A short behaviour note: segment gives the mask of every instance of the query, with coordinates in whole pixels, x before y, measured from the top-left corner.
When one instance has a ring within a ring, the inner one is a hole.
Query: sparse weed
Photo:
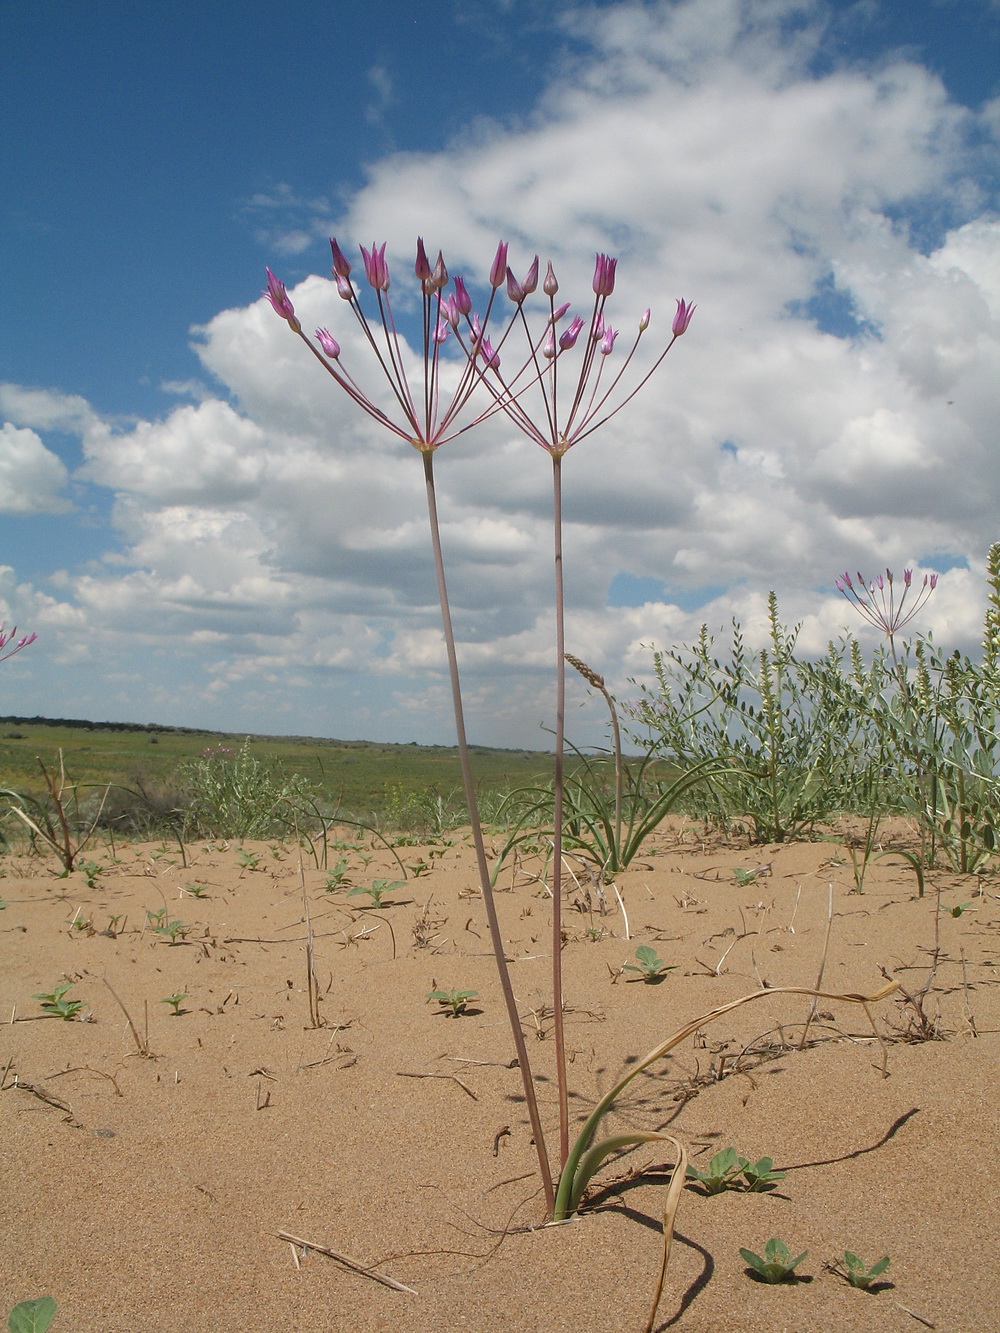
[[[885,1272],[890,1265],[890,1256],[885,1256],[870,1267],[866,1267],[863,1261],[853,1252],[845,1249],[844,1253],[827,1266],[833,1272],[844,1278],[851,1286],[863,1290],[870,1290],[873,1282]]]
[[[773,1170],[773,1160],[768,1156],[753,1162],[741,1156],[730,1146],[711,1157],[707,1172],[689,1166],[687,1173],[688,1179],[698,1185],[705,1194],[714,1195],[729,1189],[742,1189],[746,1192],[765,1192],[785,1177],[785,1173]]]
[[[329,893],[341,891],[349,886],[351,882],[348,870],[348,861],[346,857],[340,856],[332,869],[327,872],[323,887],[325,892]]]
[[[74,983],[69,982],[54,986],[53,992],[47,993],[35,993],[33,997],[39,1000],[41,1008],[50,1015],[67,1021],[75,1019],[83,1007],[84,1002],[76,999],[71,1000],[64,998]]]
[[[241,869],[247,869],[253,871],[259,867],[263,858],[261,854],[248,849],[240,849],[238,855]]]
[[[767,1283],[775,1284],[792,1279],[794,1275],[793,1271],[809,1251],[804,1251],[793,1259],[790,1250],[784,1242],[777,1238],[772,1238],[765,1245],[763,1258],[754,1252],[741,1247],[738,1252],[752,1270]]]
[[[204,899],[207,895],[207,885],[195,882],[191,882],[183,885],[183,892],[188,895],[197,899]]]
[[[81,874],[85,877],[87,888],[93,890],[96,886],[98,879],[102,872],[102,867],[97,863],[91,860],[86,860],[77,864],[77,868]]]
[[[667,965],[651,945],[639,945],[636,950],[635,955],[637,960],[637,964],[625,964],[622,970],[636,972],[641,974],[641,980],[648,984],[657,984],[665,979],[667,972],[674,969],[676,965]]]
[[[370,901],[363,906],[378,908],[389,904],[383,904],[383,899],[385,895],[404,885],[406,881],[398,880],[389,880],[382,878],[377,878],[372,881],[370,885],[354,887],[350,890],[348,896],[368,895]]]
[[[455,1018],[461,1017],[468,1012],[467,1007],[471,1000],[478,998],[478,992],[474,990],[464,990],[452,989],[447,991],[440,989],[435,989],[427,994],[427,999],[435,1001],[446,1015]]]
[[[171,996],[162,998],[161,1002],[172,1006],[172,1016],[178,1016],[186,1011],[182,1010],[180,1006],[187,997],[187,993],[178,993]]]

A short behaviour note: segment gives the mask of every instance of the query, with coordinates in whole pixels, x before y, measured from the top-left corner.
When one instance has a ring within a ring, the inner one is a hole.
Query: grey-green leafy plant
[[[88,889],[95,889],[99,877],[102,872],[102,868],[98,863],[91,860],[86,860],[77,864],[78,871],[84,875]]]
[[[731,1188],[743,1189],[747,1192],[763,1192],[772,1188],[776,1183],[784,1178],[786,1173],[773,1170],[773,1160],[769,1157],[763,1157],[754,1162],[740,1155],[731,1146],[715,1154],[710,1161],[706,1172],[689,1166],[687,1174],[688,1179],[699,1185],[705,1194],[714,1195]]]
[[[172,1016],[178,1016],[185,1011],[181,1010],[180,1006],[187,997],[187,993],[178,993],[164,998],[160,1001],[171,1006],[172,1006]]]
[[[242,869],[256,870],[259,866],[263,858],[261,854],[248,849],[240,849],[239,854],[239,864]]]
[[[390,880],[382,878],[376,878],[368,885],[355,887],[349,891],[348,896],[368,895],[370,901],[364,906],[377,908],[383,906],[383,899],[385,895],[404,885],[406,881],[400,880]]]
[[[50,1015],[67,1021],[75,1018],[83,1007],[84,1002],[76,999],[65,999],[66,996],[74,983],[68,982],[56,985],[51,993],[35,993],[33,997],[39,1000],[41,1008]]]
[[[471,1000],[478,998],[478,992],[474,990],[464,990],[452,989],[446,991],[442,989],[435,989],[427,994],[427,1000],[434,1000],[449,1017],[457,1018],[467,1013],[467,1006]]]
[[[234,839],[265,838],[289,826],[292,806],[313,794],[310,785],[301,775],[286,772],[279,763],[266,764],[250,753],[250,744],[248,740],[234,753],[224,747],[206,753],[182,767],[179,776],[187,792],[189,820],[199,836]]]
[[[828,1266],[831,1270],[841,1276],[853,1287],[864,1290],[869,1290],[873,1282],[883,1274],[890,1265],[890,1256],[885,1256],[869,1267],[853,1252],[847,1250]]]
[[[658,954],[655,948],[649,945],[641,945],[636,948],[635,955],[637,960],[636,964],[625,964],[622,970],[640,973],[642,981],[648,984],[657,984],[664,979],[668,971],[673,970],[676,965],[667,965],[663,959]]]
[[[336,892],[348,887],[350,880],[347,857],[340,856],[332,869],[327,872],[323,887],[326,892]]]
[[[748,1249],[740,1247],[739,1253],[752,1270],[768,1283],[775,1284],[792,1279],[794,1270],[808,1252],[804,1251],[794,1258],[786,1244],[778,1238],[772,1238],[765,1244],[763,1257]]]
[[[785,1178],[786,1172],[773,1169],[773,1160],[769,1157],[763,1157],[754,1162],[750,1162],[745,1159],[741,1159],[741,1167],[746,1186],[747,1192],[764,1192],[773,1188],[777,1183]]]
[[[759,872],[755,869],[747,869],[740,867],[734,867],[733,872],[734,878],[738,886],[743,887],[749,886],[755,883]]]
[[[747,1164],[746,1159],[740,1158],[734,1148],[730,1146],[718,1152],[711,1158],[706,1172],[689,1165],[687,1172],[687,1177],[701,1186],[705,1194],[712,1195],[721,1193],[734,1183],[743,1166]]]
[[[57,1310],[57,1304],[50,1295],[35,1299],[18,1303],[10,1312],[7,1322],[8,1333],[47,1333]]]
[[[191,928],[179,919],[169,919],[165,911],[161,909],[156,914],[147,912],[147,916],[150,920],[152,928],[155,933],[168,940],[171,945],[176,945],[179,940],[185,940]]]
[[[207,885],[196,882],[191,882],[184,885],[183,889],[186,894],[197,899],[201,899],[207,896]]]

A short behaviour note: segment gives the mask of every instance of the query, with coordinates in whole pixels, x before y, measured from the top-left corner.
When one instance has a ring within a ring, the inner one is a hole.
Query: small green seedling
[[[777,1183],[785,1178],[786,1172],[773,1170],[773,1160],[769,1157],[763,1157],[754,1163],[741,1159],[741,1169],[746,1185],[747,1192],[765,1192],[773,1188]]]
[[[177,1016],[186,1011],[181,1010],[180,1006],[187,997],[187,993],[180,993],[168,997],[164,997],[161,1002],[172,1006],[172,1016]]]
[[[207,885],[195,882],[184,884],[183,889],[186,894],[197,899],[201,899],[207,895]]]
[[[95,889],[98,878],[102,872],[102,868],[98,863],[91,860],[87,860],[77,864],[77,869],[84,875],[88,889]]]
[[[674,965],[668,966],[651,945],[641,945],[636,950],[637,964],[625,964],[622,970],[634,971],[641,974],[641,979],[648,984],[656,984],[663,980],[669,970],[674,970]]]
[[[176,945],[178,941],[186,939],[187,934],[191,928],[178,919],[170,919],[168,920],[161,920],[159,924],[153,926],[154,932],[169,940],[170,945]]]
[[[159,909],[153,910],[147,909],[146,912],[147,919],[154,929],[163,923],[167,915],[167,909],[164,907]]]
[[[240,867],[244,869],[256,870],[260,864],[262,859],[261,855],[251,850],[241,849],[239,853],[239,857]]]
[[[467,1006],[469,1001],[478,997],[478,992],[474,990],[460,990],[454,989],[447,991],[436,989],[428,993],[427,999],[436,1001],[449,1017],[458,1018],[467,1012]]]
[[[41,1008],[51,1015],[68,1021],[74,1019],[83,1007],[83,1001],[73,999],[69,1000],[65,998],[73,983],[65,983],[55,986],[52,993],[37,993],[33,996],[40,1001]]]
[[[778,1238],[772,1238],[765,1245],[763,1258],[754,1252],[741,1247],[738,1252],[752,1270],[768,1283],[776,1284],[791,1279],[796,1266],[806,1257],[806,1250],[793,1259],[787,1245]]]
[[[119,925],[123,920],[123,914],[116,914],[108,916],[108,924],[102,934],[112,938],[116,938],[120,932]]]
[[[327,893],[337,892],[347,887],[350,883],[348,871],[348,861],[346,857],[340,857],[331,871],[327,873],[324,889]]]
[[[416,879],[432,870],[431,862],[422,860],[407,866],[408,870]]]
[[[55,1300],[48,1295],[34,1300],[20,1302],[11,1310],[7,1323],[8,1333],[46,1333],[56,1313],[57,1307]]]
[[[835,1260],[829,1267],[835,1272],[846,1279],[851,1286],[864,1290],[869,1290],[872,1283],[886,1271],[890,1264],[890,1256],[885,1256],[870,1267],[866,1267],[863,1261],[853,1252],[845,1250],[842,1257]]]
[[[977,905],[974,902],[970,901],[965,903],[953,906],[949,910],[951,916],[955,918],[961,917],[964,912],[968,910],[974,910]]]
[[[0,911],[4,910],[9,905],[6,901],[0,898]]]
[[[737,1175],[749,1164],[746,1159],[739,1157],[735,1149],[730,1146],[711,1157],[707,1171],[701,1171],[689,1165],[687,1172],[688,1179],[702,1186],[705,1193],[711,1195],[719,1194],[735,1183]]]
[[[392,881],[382,878],[373,880],[370,886],[359,886],[350,890],[348,896],[353,896],[365,894],[369,896],[370,902],[365,906],[382,907],[384,895],[404,885],[406,881],[398,880]]]
[[[754,884],[757,878],[758,873],[757,869],[749,870],[739,867],[733,867],[733,874],[737,885],[744,887]]]

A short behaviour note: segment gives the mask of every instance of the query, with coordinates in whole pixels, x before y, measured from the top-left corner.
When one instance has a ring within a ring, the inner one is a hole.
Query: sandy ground
[[[579,1220],[544,1230],[534,1155],[468,845],[460,833],[452,843],[398,849],[410,876],[376,911],[365,897],[323,891],[326,876],[307,858],[303,871],[314,939],[321,1025],[311,1023],[299,851],[253,843],[254,867],[238,847],[191,845],[185,867],[176,848],[132,845],[101,856],[95,885],[24,856],[0,860],[0,1124],[3,1133],[2,1316],[18,1301],[50,1293],[60,1305],[52,1333],[250,1333],[256,1331],[642,1330],[658,1268],[667,1149],[653,1144],[606,1165]],[[698,1167],[729,1144],[751,1159],[766,1155],[788,1174],[771,1193],[684,1194],[656,1328],[743,1333],[991,1332],[1000,1327],[996,1073],[1000,1022],[1000,908],[996,882],[932,871],[921,899],[910,867],[891,856],[872,865],[860,896],[842,845],[833,841],[750,848],[673,825],[618,882],[632,936],[610,889],[605,913],[578,863],[566,894],[564,963],[573,1114],[581,1120],[622,1069],[698,1014],[762,986],[815,984],[830,926],[824,989],[873,992],[889,971],[914,995],[930,981],[922,1025],[939,1039],[914,1041],[920,1015],[904,998],[883,1001],[875,1016],[889,1062],[859,1007],[823,1001],[801,1048],[809,1000],[771,995],[714,1023],[629,1086],[610,1122],[615,1129],[664,1129],[683,1139]],[[537,864],[504,873],[498,904],[547,1122],[554,1120],[547,897]],[[772,1235],[807,1253],[798,1282],[769,1286],[750,1279],[738,1247],[760,1251]],[[826,1267],[846,1247],[870,1262],[890,1254],[886,1283],[873,1294],[853,1289]],[[282,1231],[341,1252],[414,1289],[400,1292],[277,1238]],[[343,851],[354,885],[400,874],[385,850]],[[68,979],[83,1006],[74,1022],[46,1016],[34,996]],[[619,969],[648,943],[674,968],[655,986]],[[451,1019],[425,998],[433,987],[478,990],[468,1014]],[[173,945],[146,916],[162,909],[188,931]],[[185,996],[172,1016],[166,995]],[[758,873],[739,884],[733,868]]]

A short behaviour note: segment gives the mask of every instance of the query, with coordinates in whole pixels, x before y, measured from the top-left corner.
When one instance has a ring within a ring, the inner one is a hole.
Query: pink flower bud
[[[286,320],[294,332],[300,332],[301,326],[295,315],[293,304],[288,297],[284,283],[274,275],[270,269],[266,267],[267,281],[267,286],[263,291],[275,312],[281,317]]]
[[[442,252],[439,251],[432,276],[432,286],[434,291],[439,291],[447,284],[448,278],[448,272],[444,261]]]
[[[550,297],[554,297],[558,292],[558,284],[551,261],[547,262],[547,271],[543,286],[544,294]]]
[[[387,291],[390,284],[388,269],[385,258],[386,242],[380,248],[373,243],[370,253],[363,245],[361,248],[366,275],[371,286],[377,290]]]
[[[554,325],[559,322],[568,311],[570,307],[571,302],[565,302],[554,309],[550,317],[550,323]]]
[[[909,589],[912,579],[912,569],[905,569],[903,577],[904,586]]]
[[[515,303],[519,305],[523,303],[526,294],[521,284],[517,282],[512,271],[508,266],[506,280],[508,297]]]
[[[332,336],[326,328],[320,328],[315,331],[315,336],[321,347],[324,353],[329,359],[336,360],[339,358],[341,349],[339,344]]]
[[[353,287],[349,278],[339,274],[335,274],[335,280],[339,296],[343,299],[349,301],[354,300],[354,292]]]
[[[495,290],[504,284],[507,273],[507,259],[508,243],[500,242],[490,272],[490,284]]]
[[[449,323],[452,328],[457,328],[459,320],[460,314],[455,296],[449,296],[442,299],[440,306],[441,317],[445,319]]]
[[[672,332],[675,337],[679,337],[686,332],[694,312],[697,307],[695,304],[688,305],[682,298],[676,301],[677,308],[672,325]]]
[[[481,338],[481,349],[485,366],[490,369],[497,370],[500,365],[500,357],[493,347],[488,337]]]
[[[562,334],[559,339],[559,345],[562,350],[569,350],[575,345],[580,333],[584,327],[584,320],[579,316],[575,316],[568,327]]]
[[[480,343],[482,338],[482,329],[478,313],[473,315],[471,323],[471,331],[470,342],[473,349],[476,349]]]
[[[332,269],[334,275],[338,277],[345,278],[349,277],[351,270],[351,266],[342,252],[335,238],[330,238],[333,262]]]
[[[454,282],[455,292],[454,297],[455,303],[460,314],[467,315],[472,311],[472,300],[465,285],[463,277],[459,275],[455,277]]]
[[[440,344],[445,342],[450,332],[449,324],[443,319],[439,318],[437,322],[433,336],[434,342]]]
[[[555,357],[557,351],[555,333],[554,327],[550,325],[544,341],[542,350],[544,357],[551,359]]]
[[[525,296],[532,294],[537,287],[538,282],[539,264],[539,257],[536,255],[526,275],[521,284]]]
[[[591,331],[591,335],[594,340],[600,340],[603,336],[605,329],[603,315],[599,315],[597,320]]]
[[[605,356],[609,355],[613,349],[615,341],[619,332],[608,325],[603,335],[600,348],[601,354]]]
[[[414,269],[416,277],[420,280],[422,284],[426,284],[431,277],[431,267],[424,246],[422,238],[418,236],[417,241],[417,254]]]
[[[642,333],[648,329],[650,321],[651,313],[650,309],[648,307],[644,312],[639,323],[639,332]]]
[[[615,282],[615,273],[617,260],[599,252],[596,257],[595,269],[593,281],[593,289],[596,295],[607,297],[613,293]]]
[[[929,577],[929,586],[932,591],[936,588],[939,577],[937,573],[932,573]]]

